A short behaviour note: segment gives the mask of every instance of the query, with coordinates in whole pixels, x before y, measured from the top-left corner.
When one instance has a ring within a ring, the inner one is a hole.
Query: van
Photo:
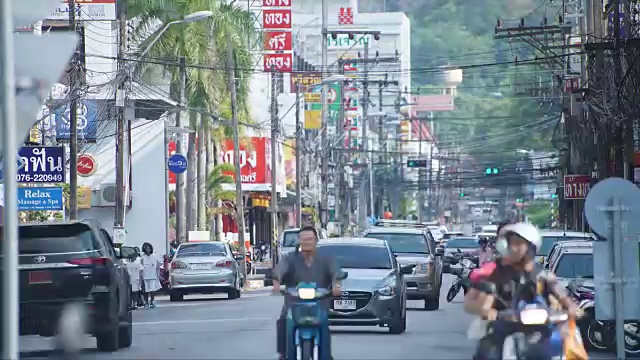
[[[279,259],[281,259],[288,254],[294,251],[298,247],[299,243],[299,228],[290,228],[283,231],[282,235],[278,244],[279,249],[278,253],[279,255]],[[327,239],[327,231],[323,229],[317,229],[318,235],[319,240],[323,240]]]

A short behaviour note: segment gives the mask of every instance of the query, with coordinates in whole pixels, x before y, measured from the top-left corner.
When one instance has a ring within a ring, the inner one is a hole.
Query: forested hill
[[[515,26],[523,16],[527,25],[539,25],[542,17],[555,18],[559,9],[550,7],[548,0],[360,0],[360,12],[402,11],[411,19],[412,67],[412,80],[415,92],[420,85],[420,93],[428,93],[427,87],[434,84],[434,73],[437,67],[447,65],[463,67],[464,79],[458,91],[459,96],[456,102],[456,111],[440,114],[439,138],[460,137],[474,143],[473,149],[479,149],[483,140],[497,135],[496,131],[512,130],[512,140],[506,139],[501,147],[522,147],[548,149],[550,133],[546,123],[542,126],[528,127],[532,123],[537,123],[542,116],[550,112],[546,105],[541,106],[536,98],[541,90],[539,84],[550,85],[551,75],[542,68],[533,66],[516,66],[510,63],[517,57],[521,59],[532,58],[536,53],[525,43],[510,43],[505,40],[494,40],[494,30],[498,17],[507,25]]]

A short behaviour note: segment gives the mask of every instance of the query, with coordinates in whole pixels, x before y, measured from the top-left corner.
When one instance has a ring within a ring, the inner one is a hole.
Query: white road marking
[[[274,321],[278,319],[275,316],[270,318],[238,318],[216,319],[204,319],[182,320],[170,320],[164,321],[142,322],[134,322],[132,326],[150,326],[172,324],[184,324],[207,323],[234,322],[257,321]]]

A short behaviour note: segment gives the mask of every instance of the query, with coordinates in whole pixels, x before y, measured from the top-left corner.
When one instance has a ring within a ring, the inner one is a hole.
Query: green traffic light
[[[464,197],[465,195],[462,191],[460,194],[460,197]]]
[[[490,175],[492,171],[490,168],[488,168],[485,170],[485,174],[487,175]]]
[[[497,168],[493,168],[493,174],[498,174],[499,173],[499,169]]]

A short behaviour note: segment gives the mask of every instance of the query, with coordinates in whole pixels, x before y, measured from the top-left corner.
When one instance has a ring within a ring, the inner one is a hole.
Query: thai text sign
[[[264,35],[264,43],[263,50],[268,51],[292,51],[292,33],[289,31],[267,31]]]
[[[291,5],[291,0],[263,0],[262,2],[262,6],[265,7],[290,7]]]
[[[590,189],[590,176],[586,175],[565,175],[564,178],[564,195],[565,199],[572,200],[581,199],[585,199]]]
[[[241,142],[239,151],[240,159],[239,158],[241,177],[242,184],[265,184],[270,183],[269,173],[267,170],[267,150],[270,143],[269,139],[262,137],[254,137],[247,139],[243,139],[247,144]],[[232,139],[226,139],[222,144],[221,154],[219,154],[221,162],[234,165],[234,148]],[[235,176],[234,172],[230,172],[225,175]]]
[[[76,20],[85,21],[110,21],[117,20],[116,4],[116,0],[76,0]],[[69,6],[68,1],[61,1],[61,4],[45,19],[52,20],[63,20],[68,21],[70,9]]]
[[[320,84],[322,83],[321,73],[317,72],[305,72],[303,73],[291,74],[290,79],[290,92],[295,93],[297,88],[301,92],[306,92],[309,87]]]
[[[327,44],[329,50],[343,50],[350,49],[348,50],[359,49],[364,48],[365,44],[369,43],[370,39],[370,35],[355,35],[353,39],[350,39],[348,34],[337,34],[335,40],[331,34],[327,35]]]
[[[34,147],[24,147],[20,149],[18,154],[24,165],[23,167],[18,170],[17,181],[21,183],[60,183],[65,182],[66,167],[64,147],[53,147],[38,146]]]
[[[264,71],[268,72],[274,70],[277,72],[291,72],[293,64],[293,58],[291,53],[284,54],[264,54],[263,58],[264,64]]]
[[[270,29],[291,29],[292,26],[291,11],[290,9],[275,9],[273,10],[263,10],[263,29],[267,30]]]
[[[18,209],[21,211],[40,211],[63,210],[64,206],[63,187],[32,188],[34,187],[20,187],[17,192],[18,204]]]
[[[97,102],[92,100],[83,100],[78,106],[76,115],[77,125],[77,136],[79,140],[90,141],[96,141],[98,121],[97,123],[98,113]],[[70,138],[70,104],[67,104],[53,111],[53,116],[56,132],[56,140],[61,141],[68,141]]]

